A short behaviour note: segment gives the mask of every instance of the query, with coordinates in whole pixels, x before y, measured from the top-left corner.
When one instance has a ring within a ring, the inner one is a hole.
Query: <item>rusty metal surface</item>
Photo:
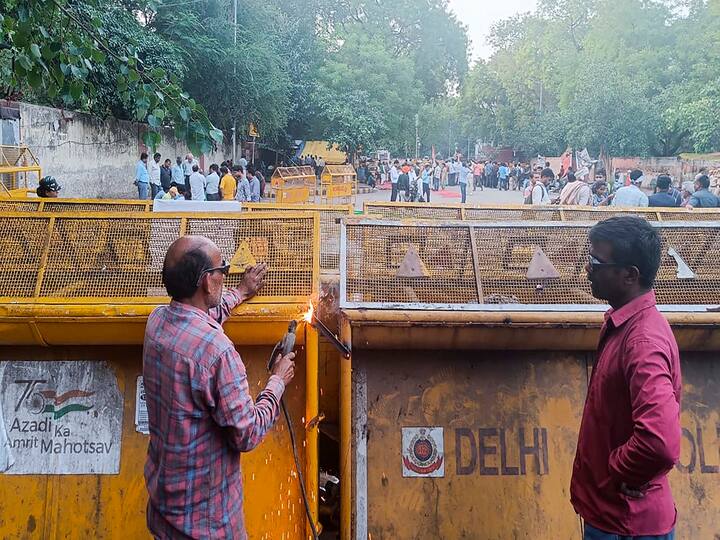
[[[398,351],[356,351],[353,360],[354,384],[366,384],[366,393],[355,391],[355,399],[366,396],[367,426],[355,426],[355,433],[367,433],[366,480],[362,477],[363,459],[357,463],[353,497],[361,499],[364,489],[367,496],[367,533],[375,539],[476,538],[504,540],[510,538],[580,538],[580,523],[569,502],[570,476],[592,353],[522,352],[513,353],[480,351],[464,353],[425,350],[404,354]],[[720,379],[720,367],[712,354],[684,353],[682,365],[684,370],[683,439],[680,462],[670,476],[678,511],[677,538],[715,538],[720,532],[720,522],[717,518],[717,501],[720,496],[720,396],[715,390]],[[403,478],[401,431],[402,427],[443,427],[445,477],[437,478]],[[356,515],[356,526],[362,529],[361,516]]]

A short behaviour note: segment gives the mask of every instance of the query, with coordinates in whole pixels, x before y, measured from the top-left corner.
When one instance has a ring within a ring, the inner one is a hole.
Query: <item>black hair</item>
[[[142,160],[147,159],[148,155],[146,152],[142,152],[140,156],[140,160]]]
[[[196,248],[185,253],[172,265],[168,265],[167,256],[163,264],[162,277],[162,281],[170,297],[175,300],[180,300],[189,298],[193,296],[197,290],[197,283],[202,271],[212,266],[212,261],[203,248]]]
[[[155,159],[159,159],[161,156],[161,154],[157,152],[153,155],[154,160]]]
[[[193,172],[198,172],[199,170],[199,166],[194,164],[192,168]]]
[[[630,174],[630,178],[633,182],[643,176],[643,171],[642,171],[638,169],[634,169],[636,170],[632,170]]]
[[[666,175],[660,175],[657,179],[656,184],[657,188],[661,190],[666,190],[670,188],[672,181],[670,177]]]
[[[243,172],[243,167],[240,165],[235,165],[232,167],[232,171],[235,172]]]
[[[548,166],[541,171],[541,178],[547,178],[554,179],[555,177],[554,172]]]
[[[164,161],[164,163],[167,163],[172,161],[168,158],[167,157]]]
[[[661,262],[661,239],[656,230],[645,219],[634,216],[618,216],[600,222],[593,226],[589,233],[589,239],[591,243],[604,242],[612,246],[613,262],[629,267],[634,266],[639,269],[639,284],[646,288],[652,288]]]
[[[567,176],[567,181],[570,182],[575,182],[576,180],[574,173],[570,172],[568,172],[566,176]]]
[[[710,187],[710,179],[708,175],[703,174],[696,180],[701,186],[702,188],[707,189]]]
[[[223,175],[229,174],[228,173],[229,171],[227,167],[225,166],[221,166],[220,171],[222,174]]]
[[[209,168],[209,170],[217,172],[218,170],[218,165],[216,164],[211,164]]]
[[[594,182],[591,189],[593,194],[597,194],[602,187],[607,187],[607,182],[603,180],[599,180]]]

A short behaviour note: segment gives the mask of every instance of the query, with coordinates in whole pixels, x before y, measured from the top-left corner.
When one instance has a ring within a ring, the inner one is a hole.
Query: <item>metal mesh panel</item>
[[[314,227],[312,218],[285,218],[277,219],[187,219],[187,234],[207,236],[218,245],[225,259],[230,260],[244,241],[257,261],[268,263],[268,271],[265,286],[261,292],[261,296],[274,297],[284,296],[297,297],[307,297],[313,293],[313,249]],[[226,286],[231,287],[239,285],[241,275],[230,275],[226,280]]]
[[[30,201],[7,199],[0,199],[0,212],[19,212],[36,211],[40,205],[39,201]]]
[[[465,227],[432,228],[432,226],[403,227],[381,226],[348,226],[346,239],[347,253],[347,300],[354,302],[478,303],[477,291],[474,277],[469,229]],[[429,277],[418,279],[396,277],[397,272],[411,246],[415,248],[427,269]]]
[[[144,212],[146,209],[146,205],[142,203],[133,203],[127,204],[123,203],[93,202],[45,201],[43,208],[43,212],[137,212]]]
[[[0,297],[33,297],[41,260],[47,238],[49,218],[16,218],[0,217],[0,274]]]
[[[462,212],[460,207],[448,207],[425,205],[405,205],[401,204],[383,205],[366,204],[365,209],[366,214],[374,217],[390,219],[416,219],[439,220],[456,220],[462,218]]]
[[[180,219],[116,219],[104,217],[58,218],[52,232],[45,274],[39,296],[52,297],[148,297],[167,296],[161,280],[162,262],[169,245],[180,235]]]
[[[677,212],[663,211],[659,211],[660,218],[664,221],[720,221],[720,211],[702,210],[694,209],[692,210]]]
[[[565,221],[601,221],[611,217],[632,215],[644,218],[649,221],[657,221],[657,213],[653,211],[639,211],[612,209],[613,208],[603,209],[586,209],[566,208],[563,212]]]
[[[551,303],[574,304],[600,303],[592,296],[585,269],[588,250],[587,229],[583,227],[564,226],[549,228],[475,228],[478,262],[485,303],[506,303],[547,304]],[[537,248],[541,249],[561,276],[557,279],[530,279],[526,277],[530,263]]]
[[[346,262],[344,302],[369,303],[421,303],[460,304],[477,302],[475,275],[468,234],[472,227],[474,234],[478,275],[482,291],[482,304],[603,304],[593,297],[585,269],[589,247],[587,225],[561,224],[533,227],[529,223],[518,226],[484,226],[480,223],[438,225],[418,223],[393,226],[386,223],[351,222],[346,225]],[[709,305],[720,304],[720,267],[717,263],[717,255],[720,251],[720,227],[696,226],[698,227],[664,225],[658,226],[662,241],[662,259],[655,286],[658,304]],[[410,245],[414,246],[429,272],[429,277],[397,278],[396,273]],[[560,277],[556,278],[529,279],[527,275],[531,260],[539,248]],[[692,279],[678,277],[680,265],[685,263],[694,274]],[[677,251],[682,260],[681,264],[669,253],[670,247]]]
[[[717,259],[720,252],[720,229],[710,229],[705,227],[679,228],[669,227],[660,231],[663,242],[663,255],[655,286],[658,303],[663,304],[711,304],[720,303],[720,266]],[[672,247],[679,253],[683,260],[696,275],[695,279],[677,279],[678,266],[675,259],[668,254],[668,248]]]
[[[528,208],[519,209],[515,208],[465,208],[465,219],[469,220],[484,221],[525,221],[529,220],[540,221],[561,221],[561,215],[560,210],[556,208],[534,208],[529,206]]]
[[[285,211],[294,212],[303,211],[318,212],[320,220],[320,266],[322,270],[331,270],[335,271],[339,270],[340,244],[340,234],[341,228],[340,219],[346,218],[352,214],[352,206],[348,205],[273,205],[261,203],[243,205],[243,208],[252,211]]]

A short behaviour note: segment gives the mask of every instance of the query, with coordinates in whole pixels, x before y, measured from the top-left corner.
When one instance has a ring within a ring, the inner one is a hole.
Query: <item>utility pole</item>
[[[420,143],[419,132],[419,114],[416,113],[415,118],[415,159],[417,160],[419,156],[419,147]]]
[[[234,48],[233,56],[234,70],[234,79],[236,79],[236,66],[237,44],[237,10],[238,4],[237,0],[234,0],[233,20]],[[235,117],[233,120],[232,134],[233,156],[233,163],[237,162],[236,161],[236,139],[237,127],[236,125],[237,121]]]

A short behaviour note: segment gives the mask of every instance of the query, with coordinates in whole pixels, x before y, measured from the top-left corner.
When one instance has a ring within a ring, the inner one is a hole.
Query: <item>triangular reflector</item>
[[[430,276],[430,273],[418,254],[417,249],[414,245],[410,245],[406,254],[396,273],[396,277],[401,278],[426,278]]]
[[[537,247],[530,262],[527,273],[527,279],[557,279],[561,276],[552,263],[542,250],[541,248]]]

